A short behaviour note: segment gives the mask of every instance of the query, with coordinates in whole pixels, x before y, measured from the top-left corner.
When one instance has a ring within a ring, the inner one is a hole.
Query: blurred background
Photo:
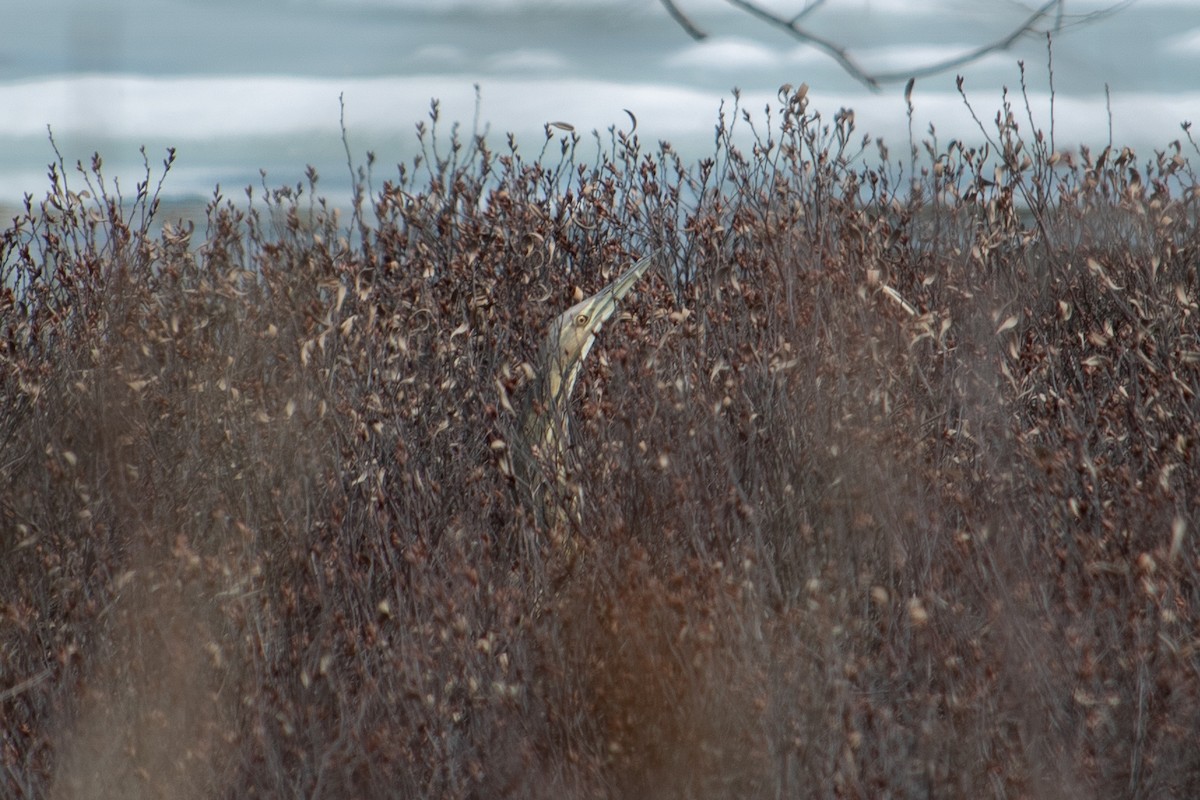
[[[569,123],[589,141],[591,131],[632,125],[624,109],[635,115],[643,142],[669,141],[690,159],[712,153],[716,115],[735,87],[759,124],[782,83],[811,85],[812,108],[830,119],[841,107],[854,108],[859,132],[882,137],[896,151],[909,139],[902,77],[874,92],[821,50],[723,0],[675,0],[676,7],[706,38],[694,39],[659,0],[235,0],[47,0],[6,4],[0,52],[0,206],[14,206],[26,191],[40,197],[47,187],[46,165],[55,158],[46,132],[49,125],[69,166],[100,151],[107,175],[118,175],[127,194],[142,173],[140,146],[157,169],[168,146],[179,153],[163,194],[175,202],[202,202],[218,184],[231,197],[250,185],[292,185],[303,180],[306,164],[318,169],[321,193],[340,203],[348,197],[350,177],[339,129],[339,96],[344,96],[346,127],[355,164],[376,153],[378,178],[388,178],[418,151],[413,125],[428,117],[430,99],[441,99],[442,119],[472,131],[479,93],[479,126],[496,150],[510,131],[531,158],[542,147],[546,122]],[[1058,148],[1106,145],[1110,131],[1105,89],[1109,86],[1113,142],[1133,146],[1143,159],[1181,135],[1180,122],[1200,116],[1200,4],[1190,0],[1140,0],[1130,3],[1064,0],[1034,26],[1039,32],[1059,26],[1052,45]],[[902,73],[970,51],[1017,31],[1039,5],[993,0],[764,0],[756,5],[786,19],[807,9],[803,29],[844,47],[866,71]],[[919,140],[934,123],[940,138],[982,139],[954,87],[957,73],[985,124],[1000,106],[1002,87],[1019,88],[1018,60],[1024,60],[1036,122],[1049,129],[1049,73],[1045,33],[1029,32],[1004,50],[915,82],[913,128]]]

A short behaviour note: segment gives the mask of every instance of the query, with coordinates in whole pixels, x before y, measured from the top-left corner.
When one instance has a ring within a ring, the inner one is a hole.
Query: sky
[[[564,121],[584,133],[628,126],[627,109],[635,113],[643,141],[668,140],[689,158],[710,153],[718,109],[740,88],[743,107],[760,117],[783,83],[809,83],[813,107],[829,119],[842,107],[854,108],[859,129],[901,147],[908,139],[902,80],[872,93],[821,52],[732,8],[725,0],[676,0],[710,37],[692,41],[655,0],[116,0],[102,4],[80,0],[46,0],[7,8],[0,55],[0,148],[0,205],[45,189],[50,129],[68,164],[99,150],[112,170],[136,179],[144,146],[153,165],[173,146],[179,158],[166,187],[167,196],[206,197],[218,182],[229,192],[259,181],[262,168],[270,185],[293,184],[314,164],[330,194],[347,191],[349,179],[340,131],[341,97],[352,156],[360,163],[370,149],[383,165],[406,161],[416,152],[415,123],[426,117],[431,98],[440,98],[444,119],[471,127],[477,111],[495,146],[511,130],[530,153],[540,147],[545,122]],[[1067,24],[1053,42],[1054,126],[1062,147],[1105,144],[1111,111],[1113,138],[1146,154],[1180,136],[1180,122],[1200,117],[1200,2],[1138,0],[1108,17],[1084,23],[1080,16],[1109,4],[1066,1]],[[995,39],[1029,15],[1029,6],[1006,0],[828,0],[804,21],[814,32],[843,44],[869,69],[897,71],[960,53]],[[1036,122],[1050,126],[1050,71],[1045,37],[1031,36],[958,70],[983,120],[995,116],[1005,85],[1016,90],[1023,58]],[[932,123],[943,139],[981,137],[957,93],[954,71],[916,81],[914,129],[922,136]],[[805,2],[765,0],[762,6],[797,12]]]

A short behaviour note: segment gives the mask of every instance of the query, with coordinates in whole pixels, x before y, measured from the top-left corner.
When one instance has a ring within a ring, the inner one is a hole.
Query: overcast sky
[[[508,130],[536,148],[545,122],[564,120],[583,132],[628,124],[624,109],[634,111],[644,140],[668,139],[691,156],[709,150],[719,105],[739,86],[747,108],[758,114],[784,83],[811,85],[814,108],[831,117],[842,106],[855,108],[860,129],[901,144],[908,134],[901,80],[872,94],[823,53],[737,11],[722,0],[677,0],[710,37],[695,43],[669,19],[658,0],[121,0],[102,4],[78,0],[8,4],[0,47],[0,187],[0,202],[43,185],[50,125],[70,161],[100,149],[115,168],[137,168],[140,144],[155,154],[175,145],[181,157],[167,192],[207,194],[214,182],[242,186],[264,167],[280,182],[293,182],[310,162],[335,179],[345,173],[338,123],[338,96],[346,100],[346,120],[356,154],[377,151],[384,163],[408,159],[415,149],[412,130],[433,97],[442,99],[445,119],[472,124],[477,83],[482,97],[481,118],[498,140]],[[1055,120],[1060,142],[1100,144],[1107,138],[1106,83],[1111,90],[1114,138],[1146,150],[1179,136],[1179,122],[1200,116],[1200,1],[1141,0],[1110,18],[1069,26],[1054,40]],[[901,70],[955,55],[999,37],[1030,13],[1027,5],[1003,0],[829,0],[804,24],[847,47],[870,70]],[[1045,37],[1026,37],[1010,51],[991,54],[969,66],[918,81],[914,95],[918,136],[934,123],[943,138],[972,136],[973,125],[955,89],[955,72],[961,72],[982,117],[994,116],[1004,85],[1017,88],[1017,59],[1025,59],[1038,125],[1049,126],[1049,78]],[[1110,4],[1067,0],[1066,12],[1077,15]],[[805,4],[772,0],[762,5],[795,12]]]

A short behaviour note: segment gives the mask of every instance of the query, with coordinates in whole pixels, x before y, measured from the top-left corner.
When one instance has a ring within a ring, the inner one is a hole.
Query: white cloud
[[[514,72],[548,74],[568,70],[568,62],[559,54],[544,50],[530,49],[519,49],[497,54],[488,61],[487,68],[489,72],[509,73]]]
[[[1165,48],[1176,53],[1191,55],[1200,55],[1200,29],[1195,29],[1172,37],[1164,43]]]
[[[874,70],[897,70],[945,61],[971,51],[973,47],[968,45],[946,44],[914,44],[887,46],[855,51],[854,56],[863,64]]]
[[[779,52],[758,42],[737,38],[714,38],[694,43],[665,59],[665,64],[670,67],[718,71],[777,66],[783,62],[784,58]]]
[[[756,69],[787,69],[829,62],[829,56],[811,45],[794,45],[785,50],[779,50],[755,41],[730,37],[726,38],[715,38],[692,44],[684,49],[667,57],[663,63],[668,67],[713,73],[722,72],[736,73]]]
[[[410,55],[410,61],[418,64],[444,68],[448,66],[457,66],[466,62],[466,56],[462,49],[456,46],[443,44],[428,45],[417,50]]]
[[[374,149],[386,164],[413,150],[413,124],[425,117],[431,97],[440,100],[442,120],[467,124],[475,117],[475,80],[481,84],[480,120],[489,127],[492,145],[512,131],[526,153],[536,152],[544,141],[543,124],[561,120],[574,126],[589,147],[592,131],[629,127],[624,108],[635,113],[642,142],[670,141],[688,160],[711,153],[719,105],[731,99],[725,91],[696,89],[665,82],[630,84],[616,81],[433,74],[420,76],[343,79],[280,77],[153,78],[129,76],[64,77],[0,84],[0,108],[20,108],[21,114],[0,115],[0,149],[18,147],[40,154],[47,123],[63,141],[72,137],[86,155],[93,142],[128,141],[156,146],[175,145],[191,157],[208,152],[206,167],[186,189],[217,179],[227,186],[254,182],[255,169],[237,161],[236,152],[256,168],[269,152],[278,166],[292,158],[282,149],[288,142],[296,148],[295,163],[314,163],[335,176],[341,158],[338,95],[344,93],[346,125],[356,151]],[[1179,122],[1200,115],[1200,92],[1112,95],[1114,141],[1138,148],[1141,156],[1179,136]],[[829,122],[840,107],[855,109],[858,135],[882,136],[897,154],[908,140],[906,110],[901,92],[824,92],[816,85],[810,92],[810,108]],[[922,91],[914,93],[914,133],[921,139],[933,121],[943,144],[953,137],[976,143],[983,139],[955,91]],[[1058,97],[1056,108],[1057,146],[1071,150],[1080,143],[1103,147],[1108,125],[1103,93],[1092,96]],[[740,105],[762,123],[761,108],[778,104],[774,91],[745,91]],[[1030,93],[1036,121],[1048,131],[1050,123],[1048,94]],[[989,125],[1000,96],[982,93],[971,100]],[[42,184],[20,169],[20,185],[36,188]],[[749,130],[739,119],[734,140],[743,142]],[[9,184],[0,173],[0,193]],[[178,176],[169,186],[181,189]]]

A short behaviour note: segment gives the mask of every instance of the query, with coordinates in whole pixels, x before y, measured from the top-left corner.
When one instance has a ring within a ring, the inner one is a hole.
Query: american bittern
[[[568,483],[567,460],[570,437],[568,426],[568,403],[583,364],[601,327],[617,310],[622,299],[649,268],[653,257],[653,253],[638,261],[610,285],[562,313],[551,325],[540,355],[535,385],[527,400],[520,430],[515,467],[522,494],[530,501],[540,521],[550,526],[573,519],[578,522],[579,493],[571,490]]]

